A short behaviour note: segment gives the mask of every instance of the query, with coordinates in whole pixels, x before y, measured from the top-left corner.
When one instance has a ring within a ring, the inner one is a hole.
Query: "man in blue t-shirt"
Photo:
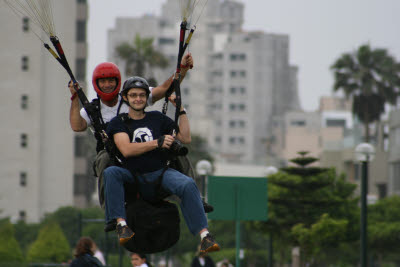
[[[208,225],[199,191],[193,179],[171,168],[166,168],[167,157],[164,149],[170,149],[175,139],[187,145],[191,140],[189,122],[184,109],[180,109],[179,130],[175,138],[172,132],[176,127],[175,122],[163,114],[157,111],[145,112],[146,102],[150,92],[148,83],[145,79],[138,77],[130,77],[124,84],[122,94],[123,99],[129,106],[129,113],[124,119],[120,116],[112,119],[107,128],[107,132],[113,139],[118,149],[126,159],[124,168],[114,166],[107,168],[104,172],[105,194],[105,203],[106,223],[117,220],[117,231],[120,244],[124,244],[135,235],[126,223],[126,215],[124,205],[125,198],[124,193],[124,183],[134,183],[133,174],[137,174],[140,193],[143,199],[150,201],[156,197],[156,187],[154,182],[163,174],[162,188],[168,192],[178,196],[181,200],[180,206],[187,225],[193,235],[200,234],[201,238],[201,252],[207,252],[218,251],[220,248],[208,231]],[[169,99],[174,104],[175,100]]]

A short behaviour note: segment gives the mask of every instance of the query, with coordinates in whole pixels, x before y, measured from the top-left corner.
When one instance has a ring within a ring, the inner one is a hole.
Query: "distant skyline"
[[[263,31],[267,33],[287,34],[290,40],[289,56],[290,64],[299,67],[298,80],[298,86],[301,105],[303,109],[310,111],[318,108],[320,96],[332,95],[333,76],[329,68],[342,53],[354,51],[358,47],[363,44],[369,43],[372,48],[384,48],[400,62],[400,17],[398,13],[400,9],[400,0],[338,0],[334,1],[322,0],[289,0],[273,1],[237,0],[245,5],[244,23],[243,29],[249,31]],[[107,59],[106,50],[106,41],[107,31],[115,26],[115,17],[139,17],[145,14],[159,15],[161,11],[161,6],[166,0],[137,1],[131,0],[116,0],[112,1],[100,0],[89,0],[88,44],[89,42],[88,81],[90,81],[92,72],[96,64]]]

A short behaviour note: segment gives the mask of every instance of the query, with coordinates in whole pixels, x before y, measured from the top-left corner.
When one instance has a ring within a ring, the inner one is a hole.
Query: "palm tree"
[[[399,96],[400,86],[400,64],[393,57],[389,55],[386,49],[376,49],[372,50],[368,44],[359,47],[357,51],[343,54],[331,67],[335,74],[334,91],[343,91],[347,98],[352,98],[353,102],[352,112],[357,116],[364,125],[365,129],[365,141],[368,142],[370,138],[369,124],[373,122],[378,121],[385,110],[385,104],[395,105]]]
[[[134,75],[143,77],[148,71],[151,73],[150,67],[155,67],[166,68],[169,64],[168,59],[160,52],[154,49],[153,44],[153,38],[141,38],[137,33],[132,44],[126,42],[122,43],[116,47],[116,52],[118,57],[124,60],[126,64],[125,75],[130,76]],[[150,84],[155,81],[154,77],[147,77]]]

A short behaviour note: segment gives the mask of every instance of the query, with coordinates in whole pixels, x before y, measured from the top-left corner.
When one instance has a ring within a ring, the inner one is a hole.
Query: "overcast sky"
[[[320,96],[332,95],[333,76],[328,67],[343,53],[353,51],[362,44],[368,43],[374,48],[386,48],[400,62],[400,0],[278,0],[237,0],[245,4],[244,30],[261,30],[267,33],[274,33],[287,34],[290,39],[290,63],[299,67],[298,79],[300,100],[302,107],[306,110],[314,110],[318,108]],[[89,49],[88,76],[89,78],[97,62],[106,61],[106,34],[107,30],[114,27],[115,18],[119,16],[131,16],[136,17],[148,14],[160,15],[161,4],[167,0],[89,0],[89,18],[88,33]]]

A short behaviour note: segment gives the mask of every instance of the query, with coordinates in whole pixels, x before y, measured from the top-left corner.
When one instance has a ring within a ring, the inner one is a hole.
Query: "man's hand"
[[[79,88],[79,84],[77,83],[74,84],[72,80],[70,80],[68,84],[69,90],[70,88],[71,95],[74,95],[76,92],[75,87],[78,88]]]
[[[158,143],[159,148],[164,148],[168,149],[170,148],[172,144],[175,139],[172,135],[164,135],[164,136],[159,139],[158,138],[159,143],[159,145]],[[164,139],[162,143],[160,142],[162,138]]]
[[[184,55],[181,61],[181,68],[186,70],[190,68],[191,70],[193,67],[193,58],[191,54],[192,53],[186,53],[188,54]]]
[[[168,97],[168,99],[176,108],[176,96],[177,95],[173,94],[172,95]]]

